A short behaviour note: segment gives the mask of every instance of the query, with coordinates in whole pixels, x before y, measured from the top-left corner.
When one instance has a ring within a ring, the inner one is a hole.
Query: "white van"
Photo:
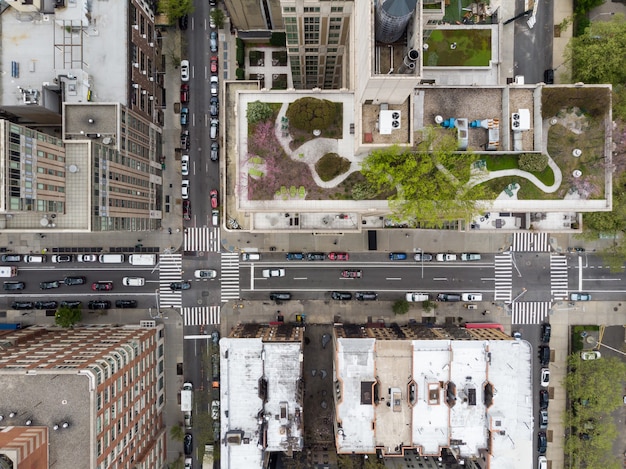
[[[130,254],[129,257],[129,263],[132,265],[140,265],[153,266],[157,263],[157,258],[156,254]]]
[[[109,253],[111,254],[101,254],[99,257],[99,262],[102,263],[114,263],[118,264],[124,262],[125,258],[123,254],[115,254]]]
[[[123,281],[122,282],[124,286],[144,286],[145,284],[145,279],[142,277],[123,277]]]
[[[428,301],[430,296],[426,293],[418,293],[408,292],[410,293],[406,293],[406,301],[409,302],[419,302]]]
[[[24,262],[29,263],[44,263],[48,260],[47,259],[45,255],[26,255],[28,256],[24,256]]]
[[[241,260],[244,261],[258,261],[262,258],[261,257],[260,253],[253,252],[247,253],[249,252],[243,252],[241,256]]]

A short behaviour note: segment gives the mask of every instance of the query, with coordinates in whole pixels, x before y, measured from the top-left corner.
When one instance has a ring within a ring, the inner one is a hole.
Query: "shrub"
[[[544,154],[536,153],[525,153],[520,156],[518,164],[520,169],[525,171],[532,172],[540,172],[544,170],[548,164],[548,156]]]
[[[329,181],[342,174],[349,170],[351,164],[350,161],[345,158],[341,157],[335,153],[328,153],[321,157],[316,163],[315,168],[322,181]]]
[[[376,196],[378,192],[374,186],[367,182],[357,182],[352,189],[352,198],[355,200],[365,200],[372,199]]]
[[[310,132],[315,129],[323,130],[329,127],[333,122],[335,109],[335,105],[331,101],[318,99],[309,97],[298,99],[289,105],[286,114],[289,119],[291,125],[298,129]]]
[[[393,304],[392,308],[393,312],[397,315],[401,315],[405,314],[409,311],[410,305],[408,301],[404,299],[400,300],[398,300]]]
[[[271,36],[269,41],[270,45],[277,47],[285,47],[286,45],[286,33],[282,32],[272,32]]]
[[[245,63],[245,45],[242,39],[238,38],[236,40],[236,60],[240,68],[243,68]]]
[[[236,71],[236,76],[237,80],[244,80],[245,78],[245,72],[243,68],[237,68]]]
[[[267,103],[261,102],[257,100],[257,101],[249,103],[247,109],[247,119],[249,124],[254,124],[269,119],[273,114],[273,110]]]

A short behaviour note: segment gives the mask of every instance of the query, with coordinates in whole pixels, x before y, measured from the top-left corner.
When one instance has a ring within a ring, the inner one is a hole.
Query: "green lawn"
[[[491,55],[491,29],[437,29],[432,32],[426,41],[428,48],[423,54],[423,66],[489,66]]]

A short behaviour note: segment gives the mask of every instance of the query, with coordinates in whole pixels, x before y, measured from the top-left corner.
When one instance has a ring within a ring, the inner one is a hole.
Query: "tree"
[[[377,191],[375,187],[365,181],[355,183],[352,189],[352,198],[355,200],[360,200],[373,199],[377,195]]]
[[[182,442],[184,438],[184,433],[185,433],[181,425],[179,424],[172,426],[170,429],[170,437],[175,441]]]
[[[163,14],[167,15],[169,20],[170,24],[174,24],[180,18],[193,12],[193,0],[160,0],[158,4],[158,11]]]
[[[393,304],[392,309],[395,315],[401,315],[406,314],[409,310],[410,306],[409,302],[405,299],[400,299],[402,300],[398,300]]]
[[[55,323],[59,326],[68,328],[81,321],[82,317],[82,309],[78,308],[60,307],[55,314]]]
[[[424,137],[415,152],[395,146],[371,152],[365,159],[362,165],[362,173],[370,184],[379,192],[397,190],[389,199],[389,204],[392,211],[390,218],[397,222],[406,222],[414,224],[418,221],[435,225],[441,221],[460,218],[469,220],[480,212],[477,201],[485,197],[485,188],[480,185],[473,187],[469,184],[471,159],[456,152],[458,144],[455,131],[427,128],[424,132]]]
[[[323,130],[329,127],[333,122],[335,114],[335,104],[328,100],[324,100],[308,97],[298,99],[289,105],[286,114],[289,120],[290,125],[296,128],[309,132],[316,129]]]
[[[217,27],[219,29],[223,28],[225,17],[224,13],[221,9],[215,8],[213,8],[210,14],[213,21]]]
[[[521,170],[532,172],[542,172],[547,167],[548,163],[548,156],[544,154],[536,153],[525,153],[520,155],[518,161],[518,165]]]
[[[247,118],[249,124],[254,124],[268,119],[273,116],[273,111],[270,105],[266,103],[257,100],[248,104],[247,111]]]

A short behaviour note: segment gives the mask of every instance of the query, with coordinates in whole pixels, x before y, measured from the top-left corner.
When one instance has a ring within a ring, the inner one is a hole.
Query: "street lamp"
[[[585,337],[586,341],[597,346],[601,346],[618,353],[626,356],[626,353],[620,350],[614,348],[603,343],[598,341],[595,337],[589,335]]]
[[[604,12],[594,15],[591,19],[590,17],[589,21],[592,22],[597,18],[608,15],[608,16],[612,16],[616,13],[614,12]]]

